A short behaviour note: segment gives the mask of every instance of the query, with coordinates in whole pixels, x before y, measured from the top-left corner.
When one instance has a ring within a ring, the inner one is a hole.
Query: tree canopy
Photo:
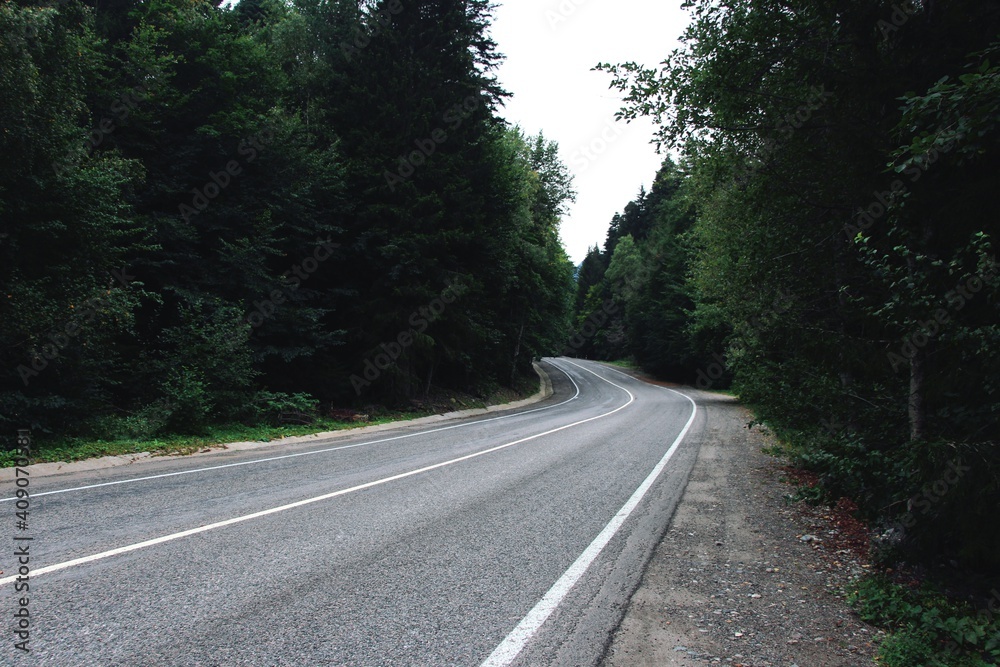
[[[769,423],[797,445],[800,461],[822,473],[828,489],[857,499],[866,515],[889,531],[886,543],[915,557],[948,555],[973,568],[996,565],[1000,536],[990,516],[1000,502],[1000,449],[997,445],[1000,291],[996,260],[997,226],[997,102],[998,8],[990,3],[778,2],[694,0],[683,45],[658,66],[600,64],[625,100],[621,118],[651,116],[661,128],[655,140],[679,163],[667,162],[651,193],[642,192],[613,219],[604,250],[593,249],[581,268],[576,305],[578,325],[608,296],[625,306],[589,339],[582,352],[604,358],[632,357],[645,369],[704,388],[732,387]],[[957,462],[967,471],[918,525],[897,530],[912,501]]]
[[[259,420],[261,407],[305,397],[327,405],[404,404],[438,387],[480,395],[520,382],[536,358],[556,351],[568,335],[573,271],[557,233],[573,184],[553,142],[509,126],[497,113],[506,96],[493,75],[501,56],[487,34],[492,11],[486,0],[280,2],[249,0],[230,6],[201,2],[66,2],[53,5],[9,1],[0,5],[0,279],[1,421],[7,436],[26,426],[51,435],[140,435],[199,430],[214,422]]]

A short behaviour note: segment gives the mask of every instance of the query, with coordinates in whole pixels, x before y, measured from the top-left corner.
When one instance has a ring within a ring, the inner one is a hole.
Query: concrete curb
[[[286,438],[267,441],[250,441],[210,445],[196,453],[155,456],[148,452],[100,457],[73,462],[48,462],[29,465],[26,469],[35,477],[99,470],[129,465],[144,461],[199,457],[226,451],[242,451],[269,447],[300,444],[324,440],[333,440],[371,433],[379,433],[405,426],[416,426],[433,424],[516,409],[540,402],[550,397],[553,392],[551,380],[548,375],[536,362],[532,365],[540,379],[540,390],[531,397],[510,403],[457,411],[414,419]],[[12,481],[15,476],[15,468],[2,468],[0,472],[0,481]]]

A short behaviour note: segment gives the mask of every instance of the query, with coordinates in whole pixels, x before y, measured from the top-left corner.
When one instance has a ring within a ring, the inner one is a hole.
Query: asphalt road
[[[185,459],[151,460],[129,467],[31,478],[30,533],[30,591],[16,593],[14,482],[0,484],[0,524],[8,527],[0,562],[0,612],[7,621],[0,649],[0,664],[73,665],[253,665],[418,665],[590,665],[598,663],[682,492],[705,430],[703,414],[686,395],[642,383],[597,363],[553,358],[542,363],[554,383],[551,399],[510,413],[306,444]],[[13,617],[21,597],[28,597],[30,654],[16,650]]]

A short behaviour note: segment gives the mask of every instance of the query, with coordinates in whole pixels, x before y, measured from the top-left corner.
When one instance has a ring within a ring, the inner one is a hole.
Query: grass
[[[32,463],[78,461],[96,457],[133,454],[147,452],[153,455],[189,454],[228,443],[251,441],[268,442],[283,438],[350,429],[399,421],[405,421],[429,415],[433,411],[422,411],[414,413],[390,413],[367,422],[346,422],[322,417],[307,425],[263,425],[227,424],[208,426],[203,433],[195,435],[169,434],[147,439],[126,438],[104,439],[93,439],[70,437],[48,439],[43,436],[35,436],[31,458]],[[15,458],[13,452],[0,452],[0,467],[13,467]]]
[[[230,423],[207,426],[200,434],[163,434],[148,438],[136,437],[93,438],[73,437],[47,437],[44,433],[35,435],[30,459],[32,463],[53,462],[70,462],[105,456],[149,453],[155,456],[190,454],[229,443],[240,442],[270,442],[284,438],[360,428],[366,426],[408,421],[422,417],[454,411],[480,408],[514,401],[534,394],[538,389],[538,378],[519,381],[516,389],[497,389],[482,398],[454,392],[438,392],[430,399],[409,411],[381,411],[366,422],[352,422],[320,417],[306,425],[290,424],[283,425]],[[16,459],[13,451],[0,452],[0,468],[13,467]]]
[[[633,370],[639,370],[639,366],[635,362],[631,360],[616,360],[614,361],[609,361],[605,363],[622,368]]]

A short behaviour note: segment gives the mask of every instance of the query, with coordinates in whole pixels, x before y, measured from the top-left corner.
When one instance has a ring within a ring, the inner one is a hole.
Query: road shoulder
[[[382,424],[282,438],[268,441],[252,441],[221,443],[207,447],[200,451],[187,454],[154,455],[149,452],[99,457],[71,462],[61,461],[38,463],[27,466],[30,474],[40,477],[47,475],[86,472],[136,464],[152,460],[161,461],[181,458],[186,459],[214,455],[224,450],[234,451],[251,450],[298,445],[319,441],[334,440],[384,432],[403,427],[428,425],[519,409],[540,403],[553,395],[552,379],[538,363],[532,363],[540,381],[539,391],[530,397],[509,403],[456,411],[408,420],[402,420]],[[0,482],[14,480],[15,468],[0,468]]]
[[[864,568],[845,550],[837,550],[837,530],[820,509],[811,513],[783,498],[794,489],[783,481],[782,462],[760,451],[773,443],[773,435],[745,428],[753,416],[729,396],[689,390],[707,416],[705,438],[684,494],[665,536],[658,545],[622,621],[605,654],[605,667],[686,666],[718,664],[751,667],[855,667],[874,664],[874,644],[879,632],[857,620],[841,593]]]

